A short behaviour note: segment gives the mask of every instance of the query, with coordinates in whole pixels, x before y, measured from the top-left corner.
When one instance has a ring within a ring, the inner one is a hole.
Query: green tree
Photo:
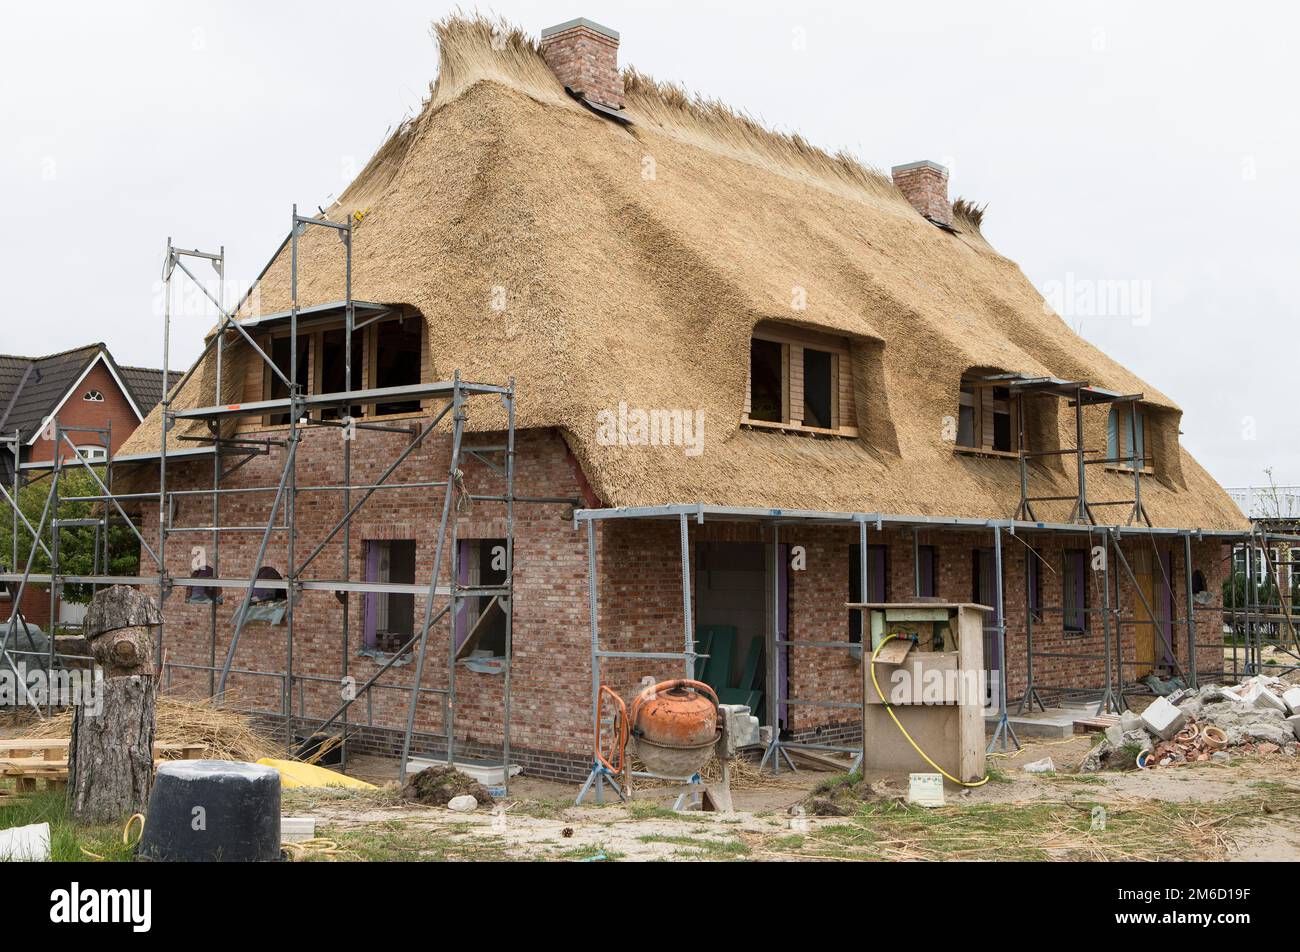
[[[67,468],[59,477],[59,501],[57,517],[60,521],[99,518],[103,512],[103,503],[68,501],[66,497],[83,497],[101,494],[96,482],[84,468]],[[96,530],[94,526],[65,526],[60,529],[58,552],[61,574],[90,575],[96,572]],[[109,533],[109,559],[108,566],[98,565],[99,574],[136,575],[139,563],[139,543],[132,531],[110,506],[112,518]],[[19,519],[17,527],[17,560],[14,564],[14,519],[10,507],[0,505],[0,563],[18,573],[24,572],[32,545],[32,535]],[[37,528],[49,494],[51,476],[22,487],[18,496],[19,508],[33,528]],[[67,585],[63,597],[72,602],[88,602],[92,591],[89,585]],[[32,568],[33,574],[48,574],[51,562],[44,550],[37,546]],[[51,548],[51,526],[48,517],[42,536],[46,546]],[[102,468],[96,468],[103,479]]]

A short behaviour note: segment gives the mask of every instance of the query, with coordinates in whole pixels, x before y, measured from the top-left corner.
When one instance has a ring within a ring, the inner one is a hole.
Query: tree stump
[[[97,592],[86,615],[85,630],[92,654],[103,673],[95,706],[74,706],[72,736],[69,751],[69,809],[75,820],[84,823],[114,822],[146,809],[152,785],[156,690],[152,629],[161,623],[161,613],[150,597],[125,586],[114,586]]]

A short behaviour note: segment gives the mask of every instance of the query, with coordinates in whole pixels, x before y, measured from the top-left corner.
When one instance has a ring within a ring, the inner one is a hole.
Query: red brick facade
[[[98,360],[80,383],[73,388],[57,412],[56,419],[63,428],[74,428],[80,426],[111,429],[110,442],[111,452],[116,452],[138,426],[139,420],[130,401],[103,360]],[[28,583],[20,605],[24,618],[31,624],[48,631],[50,626],[49,586]],[[51,462],[57,453],[61,460],[72,458],[73,450],[61,440],[56,444],[53,427],[47,427],[27,448],[23,462]],[[96,447],[102,446],[101,434],[68,429],[67,435],[74,445]],[[103,395],[103,402],[85,400],[83,396],[92,391]]]
[[[114,453],[134,431],[139,421],[128,398],[116,382],[104,361],[100,360],[92,367],[87,375],[72,391],[57,413],[57,419],[64,428],[82,426],[100,428],[111,427],[111,449]],[[37,434],[29,449],[25,462],[47,462],[53,460],[56,448],[52,429],[45,434]],[[67,434],[75,445],[100,446],[100,434],[72,431]],[[92,390],[104,396],[103,402],[85,400],[84,395]],[[68,458],[72,453],[66,443],[60,443],[60,459]]]
[[[589,758],[591,724],[586,532],[573,527],[568,504],[518,505],[516,520],[512,742],[516,759],[535,773],[573,779],[583,773]],[[604,649],[681,652],[684,644],[679,526],[671,520],[598,523],[598,610]],[[806,547],[807,569],[790,572],[788,621],[791,640],[848,642],[849,558],[858,537],[854,527],[782,526],[780,541]],[[295,617],[293,711],[305,723],[329,716],[339,704],[342,669],[342,604],[332,592],[304,592]],[[354,518],[350,577],[362,578],[364,540],[410,538],[417,541],[417,581],[431,572],[442,496],[439,490],[383,490]],[[209,672],[182,668],[224,658],[241,592],[229,589],[219,610],[216,645],[210,645],[209,606],[185,603],[185,589],[176,589],[165,604],[169,689],[207,695]],[[257,621],[245,627],[228,689],[247,707],[279,712],[286,647],[285,628]],[[1043,620],[1033,625],[1037,652],[1101,655],[1100,595],[1095,596],[1089,634],[1064,636],[1059,609],[1062,547],[1084,544],[1045,535],[1033,541],[1051,568],[1043,570]],[[459,665],[456,676],[458,746],[469,753],[494,754],[502,734],[502,676],[472,672]],[[518,438],[517,492],[524,496],[581,498],[580,482],[563,440],[552,431],[525,431]],[[848,652],[791,648],[789,697],[859,701],[862,664]],[[352,707],[350,724],[376,727],[358,739],[391,751],[405,721],[412,665],[388,671],[377,689]],[[973,551],[993,545],[990,532],[923,532],[919,543],[937,547],[939,597],[967,602],[973,597]],[[1004,533],[1009,697],[1017,698],[1025,688],[1025,545]],[[305,430],[297,465],[302,486],[342,481],[342,453],[337,430]],[[1101,658],[1036,657],[1036,683],[1040,689],[1076,687],[1099,691],[1104,681]],[[310,552],[342,513],[340,494],[304,491],[298,496],[298,559]],[[912,532],[869,530],[869,544],[888,546],[889,599],[907,599],[912,591]],[[372,482],[402,447],[404,436],[362,431],[353,452],[353,482]],[[643,677],[668,678],[682,673],[681,661],[648,662],[607,660],[602,679],[627,697]],[[391,478],[395,482],[443,478],[447,443],[440,437],[413,453]],[[753,524],[710,521],[689,528],[691,546],[700,541],[771,542],[771,531]],[[237,578],[251,570],[260,534],[226,533],[221,542],[220,575]],[[480,501],[458,521],[461,539],[504,537],[504,507]],[[225,496],[220,520],[227,525],[264,525],[271,498],[269,494]],[[852,723],[843,711],[792,706],[788,727],[801,735]],[[448,624],[442,623],[431,636],[423,688],[447,688]],[[349,671],[359,684],[375,672],[378,663],[356,652],[362,641],[362,599],[351,596]],[[280,449],[243,467],[225,486],[274,485],[284,458]],[[166,559],[170,573],[188,575],[192,546],[209,544],[207,535],[170,535]],[[1192,560],[1216,593],[1224,568],[1218,544],[1198,543]],[[471,457],[463,463],[466,484],[474,494],[502,492],[502,478]],[[206,464],[188,463],[169,470],[169,489],[204,488],[211,476]],[[312,578],[342,578],[341,534],[311,566]],[[1174,616],[1182,617],[1184,601],[1181,539],[1158,544],[1172,550]],[[176,516],[177,525],[209,525],[210,502],[187,496]],[[417,730],[435,734],[442,729],[440,696],[428,695],[419,705]],[[1217,614],[1200,613],[1200,643],[1220,640]],[[284,569],[286,536],[279,532],[271,542],[268,564]],[[1131,619],[1135,598],[1127,579],[1119,588],[1123,616]],[[1136,534],[1122,543],[1132,559],[1153,542]],[[1186,631],[1175,624],[1173,638],[1180,662],[1186,659]],[[441,745],[434,736],[419,736],[414,749],[435,753]],[[1202,669],[1219,669],[1212,648],[1203,648]],[[155,512],[146,511],[146,539],[156,534]],[[1131,628],[1124,638],[1126,661],[1134,660]],[[470,437],[468,445],[497,443],[498,436]],[[424,599],[416,597],[416,619],[422,617]]]

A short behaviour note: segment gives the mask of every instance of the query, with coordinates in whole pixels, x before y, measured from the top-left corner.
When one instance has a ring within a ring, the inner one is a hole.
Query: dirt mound
[[[493,803],[493,797],[486,787],[473,779],[449,766],[431,766],[408,778],[400,793],[402,798],[428,805],[444,806],[454,797],[466,794],[474,797],[480,805]]]
[[[865,803],[898,800],[903,798],[902,792],[885,781],[866,782],[857,774],[847,774],[829,778],[816,786],[800,805],[806,813],[816,816],[855,816]]]

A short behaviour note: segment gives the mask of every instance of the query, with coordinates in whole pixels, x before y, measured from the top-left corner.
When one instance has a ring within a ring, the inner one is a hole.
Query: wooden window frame
[[[855,438],[859,436],[852,378],[852,353],[848,339],[790,327],[763,327],[755,329],[751,340],[760,340],[780,345],[781,351],[782,379],[782,422],[753,419],[750,415],[752,403],[752,372],[747,363],[745,385],[745,399],[740,423],[745,427],[794,433]],[[803,421],[803,353],[806,348],[831,354],[831,428],[806,425]]]
[[[996,428],[994,416],[1002,410],[999,404],[1005,404],[1005,411],[1009,418],[1010,444],[1013,448],[1018,445],[1021,407],[1021,400],[1011,392],[1005,401],[994,400],[994,389],[1006,388],[1006,384],[980,381],[964,378],[961,382],[959,392],[958,432],[960,432],[960,407],[970,406],[972,410],[972,446],[954,441],[954,452],[963,455],[989,456],[1003,458],[1020,458],[1018,449],[1004,450],[996,449],[993,444]]]
[[[318,352],[318,343],[314,330],[299,331],[298,338],[307,341],[306,357],[307,365],[303,375],[307,385],[307,394],[315,393],[317,384],[316,373],[314,369]],[[262,386],[261,399],[266,400],[274,399],[271,395],[275,377],[271,364],[259,357],[253,355],[261,365],[262,373]],[[288,339],[290,335],[288,326],[270,331],[258,342],[269,358],[273,356],[274,342],[279,339]],[[274,422],[272,413],[260,417],[261,426],[279,429],[289,425],[288,421]],[[291,347],[297,345],[291,342]]]
[[[400,320],[398,315],[373,321],[357,329],[363,336],[363,349],[362,360],[353,366],[353,390],[371,389],[377,372],[379,328],[385,323]],[[328,331],[341,330],[345,324],[341,321],[315,325],[299,331],[298,337],[307,343],[307,370],[304,378],[308,383],[307,394],[320,394],[323,380],[323,365],[321,361],[323,334]],[[363,411],[360,419],[389,421],[417,417],[427,412],[431,401],[421,399],[419,410],[377,415],[374,402],[359,404]],[[418,314],[405,316],[405,320],[418,322],[420,341],[420,381],[425,381],[429,368],[427,350],[427,327]],[[271,399],[273,371],[267,363],[254,355],[254,359],[261,365],[262,387],[260,395],[253,399]],[[259,345],[270,355],[273,340],[287,338],[289,334],[288,327],[274,329],[258,340]],[[273,423],[271,414],[260,417],[260,427],[280,429],[288,423]],[[319,409],[312,412],[312,419],[320,419],[321,413]]]
[[[1142,453],[1145,458],[1144,465],[1138,470],[1141,475],[1155,475],[1151,446],[1149,425],[1152,418],[1139,403],[1111,403],[1106,422],[1106,456],[1111,459],[1120,460],[1130,455],[1131,425],[1131,414],[1137,412],[1141,430]],[[1109,471],[1128,474],[1132,474],[1134,468],[1125,460],[1107,463],[1104,468]],[[1112,453],[1110,442],[1110,428],[1112,419],[1116,419],[1116,443]]]

